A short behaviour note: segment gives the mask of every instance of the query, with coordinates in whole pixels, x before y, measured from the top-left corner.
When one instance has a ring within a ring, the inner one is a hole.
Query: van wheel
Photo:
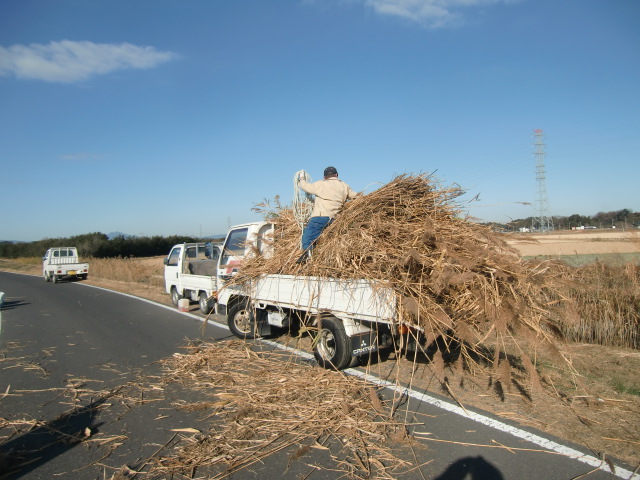
[[[178,292],[175,286],[174,285],[171,289],[171,299],[174,306],[178,307],[178,305],[179,301],[182,297]]]
[[[324,368],[340,370],[351,365],[352,359],[349,337],[347,335],[342,321],[336,318],[323,318],[321,321],[321,329],[315,339],[314,352],[314,356],[319,365]]]
[[[255,314],[247,307],[247,301],[236,302],[230,309],[227,318],[228,325],[231,332],[237,337],[243,339],[253,339],[257,337],[256,332]]]
[[[209,297],[205,292],[200,292],[199,297],[199,307],[201,312],[206,315],[207,314],[211,313],[213,309],[212,302]]]

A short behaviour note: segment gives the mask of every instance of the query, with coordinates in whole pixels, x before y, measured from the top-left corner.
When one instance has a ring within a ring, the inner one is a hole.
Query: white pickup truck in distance
[[[218,289],[216,312],[227,317],[227,322],[231,332],[239,338],[250,339],[271,334],[271,327],[288,328],[297,324],[305,328],[313,337],[314,355],[319,365],[325,368],[341,369],[355,364],[360,356],[368,356],[382,348],[389,347],[402,341],[406,350],[414,350],[417,331],[408,336],[409,328],[397,321],[397,294],[381,283],[364,279],[340,279],[324,277],[300,276],[267,273],[245,283],[237,284],[232,281]],[[237,270],[238,259],[251,255],[256,250],[267,256],[269,242],[264,241],[265,236],[273,238],[273,225],[261,222],[233,227],[227,234],[218,272],[220,286],[233,272],[224,257],[235,260]]]
[[[165,291],[171,295],[173,304],[177,306],[180,299],[185,298],[198,303],[202,313],[207,314],[213,310],[215,294],[217,290],[217,270],[220,253],[220,246],[209,243],[184,243],[173,246],[167,258],[164,259],[164,271]]]
[[[89,263],[80,263],[79,260],[76,247],[55,247],[47,250],[43,258],[43,276],[45,281],[55,283],[64,278],[70,279],[75,278],[85,280],[88,278]]]

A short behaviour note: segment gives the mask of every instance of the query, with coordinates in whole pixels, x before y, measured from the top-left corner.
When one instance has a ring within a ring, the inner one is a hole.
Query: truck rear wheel
[[[243,339],[252,339],[256,338],[256,328],[255,315],[247,306],[247,302],[243,301],[234,304],[229,310],[227,320],[230,331],[237,337]]]
[[[171,289],[171,299],[174,306],[178,307],[178,305],[179,301],[182,297],[178,292],[175,286],[174,285]]]
[[[59,277],[54,273],[51,274],[51,279],[54,284],[57,283],[58,283]]]
[[[213,309],[212,302],[209,297],[205,292],[200,292],[199,297],[199,307],[201,312],[206,315],[207,314],[211,313],[212,309]]]
[[[314,356],[319,365],[324,368],[340,370],[349,366],[352,362],[352,358],[350,346],[350,340],[347,335],[342,321],[336,318],[323,318],[321,322],[321,328],[315,340],[314,349]]]

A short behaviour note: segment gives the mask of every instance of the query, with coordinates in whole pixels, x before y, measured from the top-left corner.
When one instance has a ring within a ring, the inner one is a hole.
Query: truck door
[[[175,246],[171,251],[169,255],[166,260],[164,271],[164,275],[165,287],[167,293],[170,293],[171,286],[178,285],[179,281],[180,264],[180,260],[181,246]]]
[[[227,236],[219,262],[219,267],[217,271],[218,277],[221,281],[221,285],[232,277],[238,270],[241,260],[244,255],[248,232],[248,226],[230,231]]]

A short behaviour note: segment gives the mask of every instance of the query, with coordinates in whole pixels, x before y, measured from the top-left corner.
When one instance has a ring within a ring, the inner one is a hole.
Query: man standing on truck
[[[358,194],[353,191],[348,184],[338,179],[338,173],[335,167],[331,166],[324,169],[324,179],[311,183],[307,182],[305,173],[301,172],[298,178],[298,183],[300,188],[307,193],[315,195],[315,201],[311,217],[303,231],[302,240],[302,245],[303,253],[297,261],[297,263],[304,263],[310,256],[311,251],[315,242],[322,232],[333,220],[343,207],[347,200],[356,198]]]

